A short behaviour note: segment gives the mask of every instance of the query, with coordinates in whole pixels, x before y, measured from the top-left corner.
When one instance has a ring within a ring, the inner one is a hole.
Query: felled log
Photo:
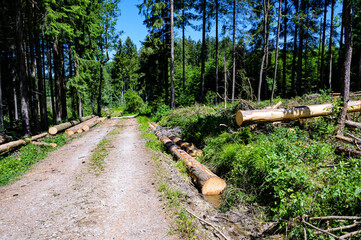
[[[62,131],[78,124],[81,122],[85,121],[95,116],[91,115],[88,115],[90,116],[83,117],[79,119],[64,123],[54,126],[50,128],[49,129],[49,133],[53,135],[54,135],[58,132]]]
[[[303,106],[298,106],[289,108],[277,109],[245,110],[239,110],[236,115],[236,120],[238,125],[242,125],[244,123],[271,122],[283,120],[292,120],[302,118],[307,118],[312,117],[323,116],[328,115],[332,113],[332,103],[326,103],[326,104]],[[361,111],[361,101],[350,101],[348,104],[347,112],[356,112]]]
[[[87,120],[81,123],[76,124],[76,125],[65,130],[65,133],[70,136],[76,133],[80,133],[84,130],[82,130],[83,126],[91,121],[95,120],[99,117],[94,117],[92,118]]]
[[[48,133],[45,132],[31,137],[27,140],[31,141],[36,141],[49,135],[48,134]]]
[[[0,144],[2,144],[12,140],[13,138],[10,136],[4,135],[0,135]]]
[[[185,151],[193,157],[200,156],[203,154],[203,151],[197,148],[192,144],[184,141],[180,138],[175,136],[176,135],[173,135],[169,136],[169,140],[170,139],[183,150]]]
[[[18,141],[14,141],[4,144],[0,145],[0,153],[1,153],[11,150],[15,148],[26,144],[26,141],[22,140],[16,140]]]
[[[351,144],[357,143],[361,143],[360,142],[355,140],[355,139],[341,135],[340,136],[339,134],[334,137],[336,138],[343,141],[344,142]]]
[[[46,146],[53,147],[53,148],[57,147],[57,144],[56,143],[52,143],[40,142],[31,142],[31,144],[38,146]]]
[[[346,119],[345,123],[347,126],[351,126],[352,127],[361,129],[361,123],[351,121],[347,120]]]
[[[105,117],[103,118],[99,118],[95,119],[92,121],[90,121],[84,124],[82,128],[83,131],[87,131],[91,129],[89,128],[91,128],[99,123],[104,122],[104,120],[107,118]]]

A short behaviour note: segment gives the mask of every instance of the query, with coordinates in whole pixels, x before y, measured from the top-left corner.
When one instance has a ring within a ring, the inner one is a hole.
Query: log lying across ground
[[[15,148],[26,144],[26,141],[22,140],[16,140],[18,141],[14,141],[4,144],[0,145],[0,153],[2,153],[10,150]]]
[[[76,124],[76,125],[69,128],[65,130],[65,134],[66,133],[70,136],[76,133],[81,133],[83,130],[83,126],[90,123],[95,120],[99,118],[95,116],[95,117],[92,118],[80,123]]]
[[[283,120],[292,120],[302,118],[307,118],[312,117],[323,116],[328,115],[332,113],[332,103],[327,103],[325,104],[304,106],[290,107],[292,108],[274,109],[248,110],[244,111],[243,110],[239,110],[236,115],[236,120],[238,125],[242,125],[244,123],[271,122]],[[361,101],[350,101],[348,104],[347,112],[357,112],[361,111]]]
[[[88,120],[94,117],[94,115],[90,115],[90,116],[83,117],[79,119],[64,123],[54,126],[49,128],[49,133],[53,135],[57,134],[57,132],[59,132],[69,128],[78,124],[81,122]]]
[[[170,135],[169,138],[170,139],[183,150],[185,151],[193,157],[199,156],[203,155],[203,151],[197,148],[192,144],[184,141],[180,138],[175,136],[176,135]]]
[[[195,184],[200,188],[203,195],[216,195],[220,194],[224,190],[227,185],[225,181],[214,174],[210,170],[200,163],[193,157],[183,150],[178,146],[171,141],[168,137],[164,136],[159,131],[155,133],[159,139],[169,148],[171,152],[178,160],[183,160],[186,164],[187,170],[192,178]],[[150,126],[153,129],[157,126],[151,123]]]
[[[48,134],[48,133],[45,132],[31,137],[27,140],[31,141],[36,141],[49,135]]]
[[[38,146],[46,146],[53,147],[53,148],[57,147],[57,144],[56,143],[52,143],[40,142],[31,142],[31,144]]]
[[[345,122],[346,125],[352,127],[356,128],[360,128],[361,130],[361,123],[351,121],[347,120]]]

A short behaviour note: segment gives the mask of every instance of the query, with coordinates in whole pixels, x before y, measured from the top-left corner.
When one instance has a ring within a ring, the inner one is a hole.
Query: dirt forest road
[[[174,239],[175,237],[168,235],[169,227],[169,222],[159,199],[156,184],[153,162],[145,146],[145,140],[141,138],[136,119],[127,119],[119,124],[119,120],[108,120],[100,126],[90,131],[66,145],[54,151],[18,181],[0,188],[0,239],[127,239]],[[105,160],[104,169],[98,176],[90,169],[90,158],[92,151],[104,138],[113,138],[109,153]],[[120,126],[122,130],[115,135],[106,135],[112,130]]]

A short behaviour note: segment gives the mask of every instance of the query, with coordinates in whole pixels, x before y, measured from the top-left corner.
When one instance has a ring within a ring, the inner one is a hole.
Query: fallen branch
[[[360,222],[355,222],[355,223],[351,225],[343,226],[335,228],[328,229],[325,231],[330,232],[339,231],[339,230],[341,231],[345,229],[349,229],[360,225]],[[316,232],[315,232],[312,234],[319,235],[323,233],[320,231]]]
[[[199,220],[214,228],[224,239],[229,240],[229,238],[223,234],[220,230],[211,223],[199,217],[187,209],[185,209],[187,212]]]
[[[348,126],[351,126],[352,127],[361,129],[361,123],[353,122],[354,121],[345,120],[345,124]]]
[[[339,239],[339,237],[331,233],[326,231],[326,230],[321,229],[307,222],[303,219],[302,218],[302,223],[314,229],[316,229],[316,230],[331,236],[335,238],[335,239]]]
[[[350,237],[354,236],[361,233],[361,230],[356,231],[352,232],[351,232],[347,234],[340,236],[339,239],[346,239]]]
[[[323,217],[311,217],[310,220],[361,220],[361,217],[353,216],[327,216]]]
[[[359,151],[352,149],[341,146],[337,146],[335,150],[335,153],[341,155],[339,154],[345,153],[349,155],[347,156],[354,157],[361,157],[361,151]]]

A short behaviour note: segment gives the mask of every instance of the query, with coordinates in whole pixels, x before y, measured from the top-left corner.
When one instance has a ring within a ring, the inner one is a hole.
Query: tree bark
[[[327,13],[327,5],[328,1],[326,0],[324,2],[324,11],[323,22],[322,39],[321,59],[321,65],[320,76],[319,85],[319,89],[323,89],[325,85],[324,82],[324,71],[325,47],[325,41],[326,35],[325,37],[326,31]]]
[[[286,85],[286,77],[287,59],[287,20],[288,20],[287,16],[288,12],[287,5],[287,0],[285,0],[284,7],[285,5],[284,14],[284,34],[283,59],[283,85],[282,89],[283,97],[285,97],[287,88]]]
[[[173,18],[174,5],[173,0],[170,0],[170,18],[171,36],[171,53],[170,51],[171,59],[170,69],[171,81],[171,108],[174,109],[175,107],[175,94],[174,75],[174,16]]]
[[[236,45],[235,40],[236,22],[236,0],[233,0],[233,49],[232,53],[233,63],[232,82],[232,102],[234,101],[235,97],[235,90],[236,72]]]
[[[30,125],[29,108],[28,93],[27,89],[26,77],[25,54],[25,50],[23,44],[24,39],[23,34],[23,19],[22,15],[23,9],[23,0],[16,0],[16,45],[18,73],[20,86],[21,111],[22,123],[24,136],[29,136],[31,133]]]
[[[298,57],[297,76],[297,96],[302,95],[302,86],[303,68],[303,64],[302,66],[303,58],[303,47],[304,35],[305,25],[304,20],[305,19],[301,18],[300,25],[300,31],[299,35],[300,35],[299,41],[298,52]],[[308,0],[301,0],[301,14],[306,12],[306,1]]]
[[[312,117],[323,116],[328,115],[332,113],[332,103],[328,103],[324,104],[316,105],[301,106],[289,108],[277,109],[271,109],[251,110],[243,111],[241,110],[237,112],[236,116],[236,120],[238,125],[242,125],[244,123],[270,122],[284,120],[292,120],[302,118],[307,118]],[[353,102],[349,102],[348,109],[347,107],[347,112],[361,112],[361,101],[355,101]]]
[[[37,72],[38,85],[38,89],[40,96],[40,112],[41,126],[41,130],[45,131],[44,130],[48,129],[47,106],[46,99],[46,93],[44,85],[43,76],[43,71],[42,58],[40,46],[40,39],[39,35],[40,35],[38,26],[39,25],[35,24],[35,50],[36,54]]]
[[[64,48],[64,44],[61,42],[59,42],[59,49],[60,53],[61,75],[60,81],[61,91],[60,90],[61,96],[61,116],[62,120],[68,119],[67,118],[67,108],[66,95],[65,76],[65,63]]]
[[[329,89],[332,89],[332,73],[333,65],[332,67],[333,61],[333,51],[332,47],[333,41],[333,30],[334,16],[334,12],[335,0],[331,0],[332,4],[331,9],[331,21],[330,32],[329,49],[329,57],[330,55],[329,64],[329,78],[328,76]]]
[[[292,65],[291,84],[291,94],[294,95],[295,93],[295,85],[296,68],[297,50],[298,32],[298,23],[295,23],[294,37],[293,40],[293,54]],[[299,0],[295,0],[295,6],[296,12],[295,17],[298,18],[299,12]]]
[[[226,110],[227,107],[227,75],[226,60],[225,53],[223,57],[224,69],[224,106]]]
[[[185,72],[185,0],[183,0],[182,17],[183,17],[182,26],[182,55],[183,73],[183,85],[182,83],[183,92],[185,92],[185,79],[186,81]]]
[[[344,48],[343,79],[342,98],[343,104],[340,114],[339,118],[339,122],[338,134],[343,134],[346,117],[347,109],[349,102],[350,78],[351,65],[352,53],[352,15],[352,1],[348,0],[344,0],[343,5],[343,20],[342,20],[345,30],[345,44]]]
[[[52,59],[51,48],[49,42],[48,43],[47,61],[48,67],[48,78],[49,82],[50,96],[52,110],[52,114],[53,120],[54,122],[56,119],[56,110],[54,98],[54,88],[52,72]]]
[[[216,44],[215,48],[216,46],[215,52],[216,50],[216,80],[216,95],[217,93],[216,101],[216,105],[218,102],[218,93],[219,71],[219,62],[218,64],[219,58],[219,52],[218,54],[219,48],[219,44],[218,27],[219,21],[218,17],[219,11],[219,0],[215,0],[216,4],[216,34],[215,38]],[[361,72],[361,69],[360,70]]]
[[[264,27],[263,25],[264,31],[264,35],[263,39],[264,39],[263,53],[260,70],[259,82],[258,91],[257,102],[259,105],[261,98],[261,92],[263,77],[264,66],[265,60],[267,56],[267,34],[268,10],[268,6],[266,6],[266,2],[267,1],[263,0],[263,5],[264,19]]]
[[[0,61],[0,134],[4,132],[4,116],[3,105],[2,88],[2,65]]]
[[[281,10],[282,0],[279,0],[279,5],[278,22],[277,34],[276,43],[276,47],[275,62],[275,66],[273,82],[271,97],[270,101],[272,104],[273,100],[274,94],[276,82],[277,76],[277,72],[278,56],[278,52],[279,38],[280,30],[281,14]]]
[[[204,77],[205,72],[205,68],[206,46],[206,0],[202,0],[202,40],[201,59],[201,90],[200,99],[202,103],[204,100],[204,81],[205,75]]]
[[[61,54],[60,52],[61,50],[59,44],[59,42],[56,38],[53,43],[54,68],[55,82],[55,101],[56,119],[55,117],[56,123],[57,123],[61,122],[63,114],[62,113],[62,78]]]

